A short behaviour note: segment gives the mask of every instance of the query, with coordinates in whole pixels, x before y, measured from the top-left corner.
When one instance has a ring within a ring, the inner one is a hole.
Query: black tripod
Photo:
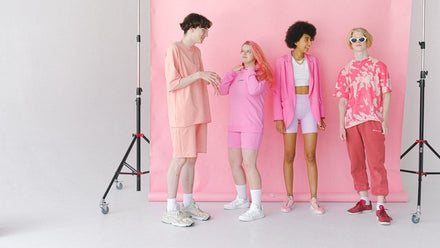
[[[425,34],[425,0],[423,0],[422,14],[423,18],[422,39],[419,43],[421,50],[421,65],[420,80],[418,81],[420,89],[420,100],[419,133],[419,139],[414,142],[400,157],[401,160],[412,148],[414,148],[418,143],[419,147],[419,155],[418,160],[419,162],[418,167],[418,171],[414,171],[401,169],[400,171],[408,173],[417,174],[418,176],[418,192],[417,209],[415,213],[413,213],[411,218],[412,222],[416,224],[420,222],[421,208],[421,190],[422,176],[426,176],[432,174],[440,174],[440,172],[424,172],[423,168],[424,144],[440,159],[440,156],[424,137],[424,107],[425,85],[425,79],[428,73],[429,72],[424,70],[425,46],[425,40],[424,42]]]
[[[140,85],[140,44],[141,40],[140,31],[140,0],[137,0],[138,16],[137,14],[138,28],[138,32],[136,37],[137,45],[137,78],[136,101],[136,133],[132,135],[134,136],[125,154],[107,188],[104,194],[100,203],[101,212],[106,215],[109,211],[108,203],[104,200],[113,184],[116,183],[116,188],[120,190],[124,186],[118,179],[120,174],[132,175],[136,175],[137,179],[137,191],[141,191],[141,175],[149,173],[149,171],[141,172],[141,137],[148,143],[150,143],[149,139],[145,137],[143,133],[141,133],[141,99],[142,89]],[[136,141],[136,169],[126,162],[126,161]],[[124,166],[128,168],[132,172],[120,172]]]

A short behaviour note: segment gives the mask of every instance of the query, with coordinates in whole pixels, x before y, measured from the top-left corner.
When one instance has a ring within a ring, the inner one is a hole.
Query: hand
[[[244,68],[241,64],[239,65],[238,65],[232,68],[232,70],[236,72]]]
[[[382,131],[383,129],[382,134],[384,135],[388,134],[389,130],[388,129],[388,124],[387,120],[383,120],[381,124],[382,124]]]
[[[340,127],[339,134],[340,139],[343,141],[347,140],[346,139],[346,131],[345,127]]]
[[[199,74],[200,78],[207,82],[209,84],[213,86],[215,92],[215,96],[219,94],[219,84],[221,80],[220,76],[214,72],[206,71],[202,71],[204,72],[199,72]]]
[[[324,118],[321,118],[321,125],[318,125],[318,128],[321,130],[325,130],[326,126],[325,121],[324,123]]]
[[[285,132],[285,125],[283,120],[276,120],[276,128],[279,133],[284,134]]]

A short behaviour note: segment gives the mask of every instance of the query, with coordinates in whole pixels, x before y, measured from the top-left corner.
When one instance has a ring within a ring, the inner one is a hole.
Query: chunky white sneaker
[[[182,227],[187,227],[193,225],[194,221],[189,218],[185,217],[184,213],[177,207],[177,209],[175,210],[169,211],[165,211],[162,217],[162,219],[161,221],[167,224],[171,224],[175,226]]]
[[[224,205],[224,209],[226,210],[241,209],[245,208],[249,208],[250,204],[248,199],[240,199],[237,195],[236,199],[231,202]]]
[[[210,215],[206,212],[202,211],[199,207],[195,202],[194,199],[189,206],[182,208],[182,212],[188,216],[192,217],[193,219],[205,221],[209,219],[210,217]]]
[[[263,208],[262,206],[258,206],[255,204],[251,204],[250,209],[246,212],[241,215],[240,215],[238,219],[241,221],[243,221],[247,222],[252,221],[263,218],[264,216]]]

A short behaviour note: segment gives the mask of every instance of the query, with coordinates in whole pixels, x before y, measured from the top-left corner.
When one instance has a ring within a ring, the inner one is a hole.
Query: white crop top
[[[309,72],[307,60],[304,56],[303,63],[299,64],[300,63],[296,62],[294,58],[292,56],[292,59],[294,79],[295,86],[308,86],[309,84]]]

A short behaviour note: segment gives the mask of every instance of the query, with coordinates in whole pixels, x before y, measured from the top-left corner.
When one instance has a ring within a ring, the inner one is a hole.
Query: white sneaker
[[[182,227],[187,227],[193,225],[194,221],[189,218],[186,217],[182,211],[181,212],[178,205],[177,208],[175,210],[169,211],[165,211],[162,217],[162,219],[161,221],[167,224],[171,224],[175,226]]]
[[[184,207],[182,208],[182,212],[188,216],[192,217],[193,219],[205,221],[209,219],[210,217],[211,216],[207,213],[201,210],[195,202],[196,201],[192,201],[191,204],[186,207]]]
[[[252,221],[263,218],[264,216],[263,208],[262,206],[258,206],[255,204],[251,204],[251,206],[249,210],[241,215],[240,215],[238,219],[241,221],[243,221],[247,222]]]
[[[250,204],[248,199],[241,199],[237,196],[233,201],[224,205],[224,209],[226,210],[241,209],[245,208],[249,208]]]

